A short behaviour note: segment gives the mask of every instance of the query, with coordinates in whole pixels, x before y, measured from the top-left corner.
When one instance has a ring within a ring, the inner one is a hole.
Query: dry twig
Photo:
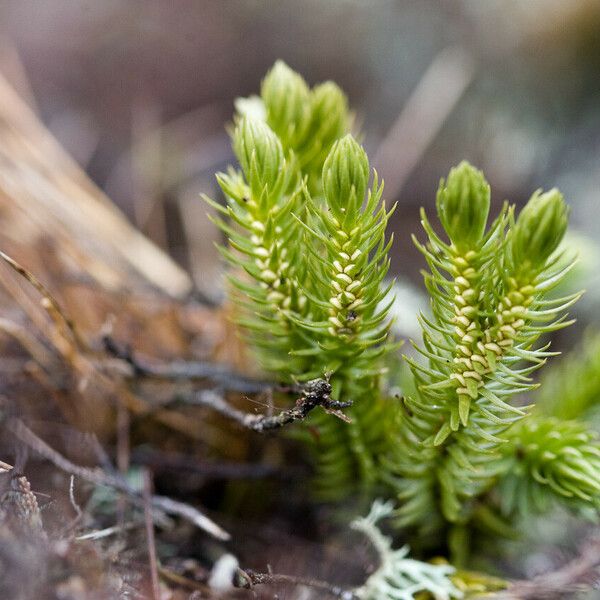
[[[54,323],[59,334],[66,340],[70,340],[70,350],[75,346],[86,349],[86,345],[76,328],[74,323],[69,317],[65,315],[58,302],[43,283],[39,279],[10,256],[0,250],[0,258],[10,267],[28,282],[42,297],[41,303]]]
[[[150,473],[148,469],[144,469],[144,484],[143,489],[144,513],[149,561],[151,576],[153,596],[154,600],[161,600],[160,587],[158,571],[158,565],[156,555],[156,545],[154,531],[154,525],[152,515],[152,509],[151,505],[152,499],[152,483]]]
[[[19,418],[9,418],[5,424],[6,428],[23,443],[51,462],[61,470],[95,484],[110,487],[124,493],[134,503],[139,506],[144,507],[143,494],[136,490],[121,476],[117,474],[109,474],[98,468],[91,469],[74,464],[51,447],[26,426]],[[230,540],[230,535],[195,507],[166,497],[153,495],[151,499],[152,506],[155,510],[180,516],[188,520],[214,537],[221,540]]]
[[[104,335],[102,339],[106,352],[112,356],[125,362],[131,369],[131,377],[145,377],[169,380],[183,380],[208,379],[220,385],[228,390],[244,393],[257,393],[265,391],[274,387],[271,383],[245,377],[232,371],[225,366],[209,362],[197,361],[174,361],[166,363],[155,363],[134,353],[131,348],[121,345],[109,335]]]
[[[548,600],[569,597],[573,594],[589,589],[585,584],[597,577],[600,566],[600,537],[594,537],[584,544],[579,555],[562,567],[551,572],[542,574],[530,580],[513,582],[506,590],[493,595],[493,600]]]
[[[319,580],[288,575],[267,573],[259,573],[249,570],[245,571],[238,568],[234,582],[234,586],[243,589],[251,589],[257,585],[263,585],[290,584],[298,586],[307,586],[324,592],[340,600],[357,600],[356,594],[351,590]]]
[[[325,379],[315,379],[308,382],[301,387],[301,395],[292,408],[283,410],[275,415],[258,415],[241,411],[233,407],[225,401],[222,395],[213,390],[200,390],[189,402],[210,408],[231,419],[248,429],[261,433],[282,427],[297,420],[303,420],[314,409],[319,406],[323,407],[326,411],[345,421],[349,419],[339,410],[348,407],[353,403],[336,401],[330,398],[331,386]]]

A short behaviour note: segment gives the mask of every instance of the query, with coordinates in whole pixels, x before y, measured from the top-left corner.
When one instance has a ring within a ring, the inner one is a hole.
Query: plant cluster
[[[551,427],[527,406],[510,401],[536,388],[530,376],[552,355],[539,337],[568,325],[565,310],[579,298],[579,294],[557,299],[547,295],[572,267],[573,261],[564,262],[557,250],[567,226],[567,207],[557,189],[544,193],[536,191],[517,217],[514,208],[505,203],[496,219],[487,227],[490,204],[490,189],[482,173],[463,162],[441,182],[437,196],[437,214],[450,243],[445,242],[434,230],[423,211],[421,220],[428,239],[425,245],[416,242],[430,268],[424,279],[431,299],[431,315],[422,315],[423,345],[414,345],[425,360],[408,359],[416,384],[416,393],[404,399],[405,409],[388,480],[399,489],[399,525],[416,526],[426,533],[448,526],[458,545],[463,526],[475,519],[487,527],[498,528],[494,489],[498,488],[502,510],[530,507],[529,501],[506,501],[507,490],[534,490],[529,485],[519,485],[514,472],[523,470],[542,488],[542,495],[593,499],[598,494],[596,444],[591,436],[573,445],[575,435],[567,425],[557,441],[550,444]],[[547,469],[538,470],[546,445],[553,445],[552,476]],[[569,463],[567,456],[578,451],[580,455],[577,465]]]
[[[568,210],[559,190],[536,191],[520,212],[506,202],[490,224],[490,188],[482,173],[463,161],[440,184],[435,205],[443,234],[421,213],[426,242],[414,241],[428,263],[425,281],[432,309],[420,316],[423,335],[415,355],[407,358],[412,373],[402,397],[391,397],[384,385],[385,357],[398,347],[389,337],[390,282],[386,280],[392,238],[385,231],[394,208],[385,208],[382,183],[371,169],[365,151],[349,132],[351,120],[345,95],[331,81],[312,88],[285,64],[278,62],[263,80],[260,98],[240,100],[232,134],[233,147],[241,168],[217,175],[226,206],[207,200],[217,211],[214,221],[227,234],[229,245],[220,249],[231,267],[228,277],[241,326],[263,369],[282,381],[291,382],[326,376],[331,383],[333,400],[353,402],[343,421],[323,412],[310,418],[316,469],[316,490],[322,500],[337,500],[359,490],[370,499],[383,492],[396,501],[396,526],[420,531],[420,541],[446,534],[456,557],[464,556],[467,528],[473,525],[494,533],[507,530],[519,515],[546,509],[551,501],[559,501],[580,512],[594,510],[600,497],[600,445],[595,435],[574,414],[564,421],[555,399],[554,414],[523,403],[536,386],[531,375],[552,356],[546,335],[570,324],[565,313],[580,295],[557,298],[550,293],[574,264],[557,250],[567,227]]]
[[[333,389],[332,398],[354,403],[346,412],[348,424],[323,413],[311,417],[311,423],[320,433],[312,442],[317,464],[316,491],[322,499],[336,500],[358,490],[366,491],[375,485],[384,445],[390,440],[386,433],[396,407],[381,394],[380,377],[384,370],[380,358],[394,347],[386,340],[389,326],[385,301],[389,287],[382,285],[389,266],[388,252],[391,242],[384,235],[391,212],[382,201],[383,186],[371,175],[367,154],[348,132],[350,117],[345,96],[332,81],[309,88],[304,79],[279,61],[265,78],[260,99],[239,103],[232,136],[234,150],[242,170],[217,175],[227,202],[225,207],[208,200],[219,214],[213,220],[229,237],[229,248],[220,249],[234,269],[228,276],[241,325],[258,354],[261,367],[282,381],[291,382],[327,376]]]

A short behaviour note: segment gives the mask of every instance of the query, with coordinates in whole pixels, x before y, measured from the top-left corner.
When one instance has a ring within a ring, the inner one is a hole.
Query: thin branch
[[[80,348],[86,348],[86,345],[75,326],[74,322],[64,313],[58,302],[43,283],[34,275],[11,257],[0,250],[0,258],[29,283],[33,286],[36,291],[42,296],[42,305],[54,323],[58,330],[65,339],[71,338],[71,341]]]
[[[174,361],[166,363],[157,363],[134,353],[132,349],[119,343],[108,335],[104,335],[102,339],[106,352],[112,356],[123,361],[129,365],[132,371],[132,376],[153,378],[169,380],[181,380],[208,379],[220,385],[225,389],[245,393],[258,393],[273,388],[272,383],[245,377],[232,371],[225,366],[209,362],[197,361]]]
[[[81,508],[77,502],[75,496],[75,475],[71,474],[70,478],[69,489],[69,498],[71,505],[74,510],[76,514],[74,518],[65,526],[61,533],[61,537],[69,535],[76,529],[80,522],[82,522],[84,518],[84,514]]]
[[[74,486],[75,476],[71,474],[70,478],[69,491],[69,499],[72,506],[76,513],[76,521],[80,521],[83,517],[83,513],[80,507],[75,498],[74,490]]]
[[[135,489],[121,476],[117,474],[108,474],[98,468],[91,469],[74,464],[51,447],[26,426],[20,419],[11,418],[6,421],[6,428],[24,444],[51,462],[61,470],[95,484],[110,487],[126,494],[133,503],[143,508],[144,504],[142,493]],[[230,535],[218,525],[197,509],[187,504],[163,496],[152,496],[151,500],[153,508],[163,512],[180,516],[188,520],[214,537],[221,540],[230,540]]]
[[[135,521],[134,522],[130,522],[123,525],[117,525],[102,529],[103,530],[95,530],[75,537],[75,541],[96,540],[105,538],[115,534],[141,526],[143,523]]]
[[[244,571],[239,568],[233,581],[236,588],[251,589],[257,585],[274,585],[284,583],[299,586],[305,586],[322,591],[340,600],[357,600],[357,596],[353,591],[322,581],[313,579],[281,574],[259,573],[249,570]]]
[[[117,439],[116,448],[116,464],[118,473],[124,476],[129,471],[130,463],[130,417],[128,409],[124,406],[122,402],[118,402],[116,409],[117,413],[116,418]],[[122,496],[117,503],[116,510],[118,523],[125,523],[126,505],[126,499]],[[146,512],[146,505],[143,510]]]
[[[164,567],[160,566],[158,568],[160,576],[171,584],[175,584],[184,588],[196,591],[200,591],[207,595],[211,593],[208,587],[205,583],[191,579]],[[203,594],[200,598],[206,597]],[[193,594],[191,597],[196,597]]]
[[[490,600],[548,600],[557,599],[589,589],[586,583],[598,576],[598,570],[600,566],[600,538],[595,537],[584,544],[579,555],[564,566],[551,572],[542,574],[530,580],[513,582],[506,590],[490,596]]]
[[[350,421],[339,409],[350,407],[352,403],[336,401],[330,398],[331,386],[325,379],[315,379],[308,382],[301,387],[302,393],[292,408],[283,410],[274,415],[257,415],[253,413],[247,413],[235,408],[225,401],[222,395],[213,390],[201,390],[191,399],[193,403],[210,408],[235,421],[244,427],[260,433],[280,428],[295,421],[302,420],[314,409],[320,406],[332,414],[345,421]]]
[[[152,495],[152,483],[150,473],[148,469],[144,469],[144,484],[143,488],[144,514],[149,561],[151,575],[153,598],[155,600],[160,600],[161,596],[156,553],[156,547],[151,503]]]

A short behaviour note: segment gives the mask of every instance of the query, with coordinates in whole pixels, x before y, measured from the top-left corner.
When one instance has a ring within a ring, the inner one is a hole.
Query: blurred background
[[[282,59],[312,83],[334,79],[348,94],[356,125],[374,166],[385,180],[387,200],[400,202],[390,227],[395,232],[391,272],[400,276],[398,314],[399,336],[418,337],[414,316],[424,304],[419,270],[425,265],[411,241],[411,232],[420,235],[419,207],[432,212],[439,179],[464,158],[484,170],[497,208],[506,199],[521,206],[537,188],[560,187],[572,208],[568,245],[580,253],[579,267],[565,286],[588,291],[574,309],[579,324],[562,333],[558,348],[566,351],[587,326],[597,324],[600,309],[600,0],[0,0],[0,71],[91,178],[120,208],[131,222],[191,274],[201,298],[216,303],[222,298],[222,264],[213,245],[220,235],[207,218],[202,192],[218,199],[215,173],[234,161],[226,129],[237,97],[258,93],[263,76],[277,59]],[[340,549],[354,545],[334,544],[322,550],[297,538],[327,539],[317,522],[306,524],[303,494],[289,494],[293,478],[283,480],[281,465],[303,464],[286,444],[282,451],[269,437],[259,441],[206,416],[200,407],[177,407],[169,412],[161,407],[176,396],[169,382],[143,381],[134,396],[124,375],[107,381],[103,371],[95,372],[90,385],[88,363],[69,351],[40,304],[37,292],[12,280],[0,263],[0,409],[31,417],[42,437],[84,462],[75,432],[93,431],[113,455],[122,473],[151,465],[158,491],[223,510],[224,525],[232,525],[242,558],[260,568],[269,563],[286,573],[301,570],[326,576],[332,562],[353,565]],[[84,211],[97,199],[49,147],[28,136],[27,118],[15,123],[2,114],[8,102],[0,104],[0,236],[3,250],[18,259],[56,292],[59,302],[91,341],[94,357],[103,356],[99,338],[111,334],[148,356],[211,358],[237,367],[244,364],[234,333],[216,311],[193,302],[184,304],[147,291],[170,271],[158,255],[131,242],[121,255],[113,249],[127,238],[108,218],[101,226]],[[39,462],[26,466],[34,488],[53,501],[43,520],[62,522],[72,512],[68,479]],[[588,377],[597,372],[599,335],[586,345],[590,367],[578,356],[556,373],[554,386],[585,383],[582,394],[595,407],[600,377]],[[171,530],[159,537],[175,557],[197,556],[212,564],[214,548],[189,529]],[[115,498],[93,496],[84,482],[75,492],[91,498],[89,526],[113,525]],[[533,539],[583,537],[570,522],[545,520]],[[516,563],[529,575],[564,562],[561,556],[551,564],[543,555],[519,550]],[[16,589],[33,576],[37,565],[16,545]],[[269,527],[254,527],[233,519],[261,513],[269,497]],[[21,460],[8,436],[0,435],[0,460]],[[285,552],[271,542],[291,532]],[[49,165],[63,165],[59,178],[47,177]],[[224,456],[230,461],[222,472],[212,459]],[[250,405],[253,410],[273,407],[267,403]]]
[[[600,175],[600,0],[420,0],[326,0],[287,0],[264,2],[253,0],[69,0],[4,0],[0,5],[0,70],[36,110],[65,148],[138,227],[190,272],[201,293],[218,300],[220,266],[212,243],[218,235],[206,218],[206,206],[198,199],[201,192],[216,196],[214,173],[233,161],[225,126],[232,114],[234,98],[257,92],[266,70],[280,57],[312,83],[332,78],[347,92],[373,165],[385,177],[388,201],[400,201],[392,226],[396,233],[392,270],[419,286],[421,263],[408,234],[419,231],[418,210],[421,205],[432,211],[437,183],[450,167],[465,157],[484,170],[492,186],[494,201],[524,202],[535,188],[559,186],[572,206],[572,224],[581,235],[574,244],[584,247],[585,288],[597,286],[595,241],[600,231],[596,207]],[[593,310],[593,292],[578,310]]]

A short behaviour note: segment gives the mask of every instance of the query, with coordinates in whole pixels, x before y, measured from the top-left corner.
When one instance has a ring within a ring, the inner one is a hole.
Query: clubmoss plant
[[[314,194],[321,192],[321,177],[324,162],[334,143],[349,131],[350,118],[346,96],[336,84],[330,81],[317,85],[311,89],[300,75],[292,70],[283,61],[277,61],[264,80],[261,89],[261,97],[265,110],[265,120],[277,135],[286,151],[292,151],[296,158],[299,169],[306,179],[309,190]]]
[[[226,208],[206,199],[218,211],[212,220],[228,235],[230,248],[220,247],[223,256],[232,264],[242,269],[228,275],[228,280],[235,291],[233,295],[242,315],[239,321],[259,353],[262,366],[270,372],[280,374],[286,380],[303,369],[302,361],[288,356],[289,349],[299,343],[303,331],[288,317],[291,313],[302,315],[307,309],[307,298],[297,284],[296,272],[302,271],[302,259],[292,238],[299,236],[299,228],[292,215],[299,210],[301,196],[294,167],[288,167],[294,157],[285,157],[280,141],[265,122],[244,117],[238,121],[233,134],[233,147],[242,169],[219,174],[217,179],[228,201]]]
[[[491,191],[483,174],[466,162],[459,163],[439,185],[435,204],[443,234],[421,213],[426,242],[414,241],[428,264],[425,283],[431,302],[431,312],[421,315],[422,343],[414,344],[417,356],[407,358],[411,374],[402,397],[387,397],[384,357],[397,347],[389,338],[389,252],[392,241],[385,231],[392,211],[383,202],[383,185],[372,171],[365,151],[348,131],[351,121],[345,96],[332,82],[310,88],[301,76],[279,61],[264,79],[260,98],[239,100],[231,139],[241,169],[216,176],[225,197],[225,207],[208,199],[217,212],[214,220],[230,240],[221,250],[230,266],[231,299],[237,304],[240,324],[263,369],[278,380],[290,382],[329,377],[334,400],[353,401],[344,421],[322,411],[309,417],[310,445],[315,458],[318,499],[338,501],[360,490],[367,499],[384,492],[396,501],[395,525],[422,533],[417,541],[447,537],[457,556],[464,556],[468,528],[473,524],[496,533],[509,529],[514,519],[559,501],[581,513],[594,511],[600,498],[600,443],[583,420],[559,421],[558,399],[534,409],[527,405],[528,395],[537,385],[531,376],[555,353],[549,352],[547,335],[570,324],[566,312],[580,294],[559,298],[549,295],[575,263],[557,250],[567,228],[568,210],[560,191],[535,192],[518,215],[515,207],[505,203],[490,223]]]
[[[596,422],[596,412],[600,403],[600,333],[596,330],[588,330],[579,344],[552,369],[544,372],[539,390],[535,393],[536,407],[540,414],[553,417],[562,420],[583,420],[591,419]]]
[[[308,219],[303,225],[308,256],[307,286],[312,290],[313,309],[309,318],[298,322],[318,340],[316,345],[301,353],[312,355],[314,371],[308,373],[312,377],[324,369],[330,374],[335,397],[350,399],[355,403],[347,412],[351,424],[332,421],[323,415],[315,417],[322,436],[315,448],[320,465],[318,487],[322,497],[339,497],[346,494],[352,481],[358,481],[361,489],[373,487],[377,483],[379,468],[378,461],[388,440],[386,430],[393,419],[394,405],[381,395],[381,376],[385,371],[380,359],[394,347],[387,342],[389,325],[387,298],[390,286],[382,286],[389,267],[388,252],[393,239],[386,240],[385,229],[393,208],[388,211],[382,201],[383,188],[374,173],[372,187],[368,189],[370,170],[366,153],[349,134],[333,145],[323,167],[322,179],[324,202],[307,195]]]
[[[404,399],[405,409],[395,459],[390,460],[388,481],[397,488],[400,505],[398,512],[399,525],[416,525],[425,531],[438,531],[449,523],[461,527],[479,517],[490,523],[489,507],[482,507],[479,499],[493,488],[506,470],[503,452],[513,452],[515,444],[537,431],[525,406],[511,403],[511,398],[536,388],[530,376],[551,355],[544,345],[535,345],[541,335],[568,325],[564,312],[580,295],[548,300],[544,295],[559,282],[573,264],[562,265],[555,253],[567,226],[567,208],[559,191],[536,192],[515,220],[513,207],[505,205],[489,229],[485,229],[489,208],[489,188],[481,173],[463,162],[441,183],[437,198],[438,213],[450,244],[437,235],[423,212],[423,225],[428,237],[427,245],[416,244],[425,256],[430,270],[425,279],[431,298],[432,316],[422,315],[423,346],[415,346],[426,361],[409,359],[417,386],[417,394]],[[580,471],[588,486],[596,484]],[[523,419],[530,427],[514,425]]]
[[[384,235],[391,210],[387,210],[382,200],[383,187],[374,174],[372,185],[369,161],[363,149],[347,131],[349,119],[345,96],[331,81],[310,89],[303,79],[279,61],[263,81],[261,99],[255,99],[252,111],[242,102],[242,114],[237,116],[232,136],[233,148],[242,170],[216,176],[227,201],[226,208],[207,198],[218,214],[213,219],[229,238],[229,247],[220,250],[232,267],[228,276],[240,315],[239,323],[256,349],[261,367],[282,381],[291,382],[326,376],[332,385],[334,399],[342,398],[354,404],[346,413],[348,424],[324,414],[311,416],[310,424],[318,436],[308,435],[317,464],[316,491],[321,499],[336,500],[360,489],[364,491],[378,484],[379,457],[389,438],[385,432],[397,407],[381,395],[382,356],[393,347],[388,342],[388,307],[382,304],[389,289],[381,285],[389,267],[388,251],[391,243]]]
[[[583,423],[572,420],[563,421],[552,417],[539,417],[524,420],[510,430],[507,442],[502,449],[505,461],[498,486],[502,513],[505,517],[526,516],[547,511],[553,503],[557,501],[582,514],[594,512],[600,507],[600,447],[598,441],[599,436]]]
[[[588,331],[579,345],[541,378],[541,386],[534,396],[535,406],[530,419],[523,421],[508,431],[508,443],[502,449],[505,462],[499,485],[502,514],[506,517],[525,516],[546,511],[556,502],[561,502],[582,515],[594,518],[599,507],[600,487],[600,450],[597,414],[600,385],[600,337],[596,331]]]

